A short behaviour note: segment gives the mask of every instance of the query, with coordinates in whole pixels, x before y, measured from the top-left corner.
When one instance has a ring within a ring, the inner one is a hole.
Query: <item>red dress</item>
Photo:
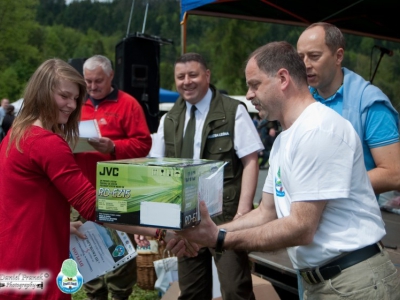
[[[0,145],[0,276],[19,276],[23,274],[43,279],[43,289],[31,288],[21,290],[0,288],[0,299],[71,299],[71,296],[63,293],[57,288],[56,279],[64,260],[69,258],[69,242],[70,228],[69,223],[70,205],[77,209],[83,217],[89,220],[95,220],[95,190],[81,172],[67,143],[60,136],[36,126],[32,126],[28,131],[28,137],[20,143],[22,153],[13,147],[6,153],[10,132]]]

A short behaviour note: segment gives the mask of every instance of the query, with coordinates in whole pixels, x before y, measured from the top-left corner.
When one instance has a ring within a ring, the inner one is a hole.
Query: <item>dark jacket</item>
[[[200,153],[200,158],[204,159],[217,160],[228,162],[224,170],[223,214],[214,218],[214,221],[218,224],[232,220],[237,211],[241,190],[241,184],[243,169],[242,161],[237,157],[234,147],[234,133],[236,111],[241,102],[230,98],[220,94],[214,87],[210,85],[213,95],[210,105],[210,108],[203,127],[202,138]],[[175,104],[167,114],[164,121],[165,157],[180,157],[186,109],[186,103],[180,96]]]

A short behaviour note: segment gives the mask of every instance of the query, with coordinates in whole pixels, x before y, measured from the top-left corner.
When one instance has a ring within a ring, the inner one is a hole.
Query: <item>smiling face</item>
[[[54,99],[58,108],[58,124],[67,124],[69,117],[76,108],[77,102],[79,95],[79,90],[78,85],[69,81],[61,79],[53,94]]]
[[[90,96],[95,99],[102,99],[106,97],[111,91],[112,82],[113,76],[113,71],[108,76],[101,66],[97,66],[94,70],[84,69],[84,76],[87,88],[87,91]]]
[[[265,72],[261,71],[257,64],[256,59],[255,61],[254,57],[249,60],[245,70],[246,81],[248,86],[248,90],[246,94],[246,99],[252,102],[252,103],[259,112],[261,119],[276,120],[276,117],[273,112],[277,112],[276,106],[280,102],[278,101],[279,97],[277,90],[276,84],[278,79],[276,77],[272,77],[268,76]]]
[[[208,90],[210,81],[210,71],[205,69],[199,62],[194,61],[190,61],[185,63],[177,63],[175,66],[175,84],[177,90],[184,100],[188,102],[193,105],[197,104],[206,94]]]
[[[298,40],[297,47],[297,51],[304,62],[306,66],[308,85],[317,89],[319,94],[323,97],[328,97],[335,93],[341,81],[341,63],[343,59],[344,50],[340,48],[333,52],[327,47],[325,40],[325,32],[322,26],[317,26],[306,30],[302,33]]]

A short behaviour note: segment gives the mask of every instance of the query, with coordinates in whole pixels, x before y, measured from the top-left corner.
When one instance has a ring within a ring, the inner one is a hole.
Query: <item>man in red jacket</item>
[[[96,119],[101,134],[101,138],[88,141],[97,151],[79,153],[75,154],[76,161],[81,168],[84,174],[95,187],[96,185],[96,165],[98,161],[144,157],[149,153],[152,141],[143,110],[136,99],[111,84],[114,74],[110,60],[102,55],[96,55],[84,61],[83,72],[89,96],[82,108],[81,121]],[[108,290],[112,292],[112,297],[117,300],[128,299],[137,278],[136,271],[136,258],[117,269],[84,285],[87,296],[91,299],[108,299]],[[71,216],[72,221],[78,219],[77,213],[73,212]]]

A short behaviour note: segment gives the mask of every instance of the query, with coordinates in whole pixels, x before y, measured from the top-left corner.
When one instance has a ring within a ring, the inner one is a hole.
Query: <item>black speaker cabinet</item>
[[[69,64],[73,67],[83,76],[83,65],[87,58],[70,58],[68,61]]]
[[[123,39],[116,45],[115,74],[115,81],[119,89],[123,90],[134,97],[140,103],[143,108],[149,128],[152,133],[157,131],[159,120],[159,102],[160,74],[159,70],[160,50],[160,42],[156,39],[146,36],[131,35]]]

